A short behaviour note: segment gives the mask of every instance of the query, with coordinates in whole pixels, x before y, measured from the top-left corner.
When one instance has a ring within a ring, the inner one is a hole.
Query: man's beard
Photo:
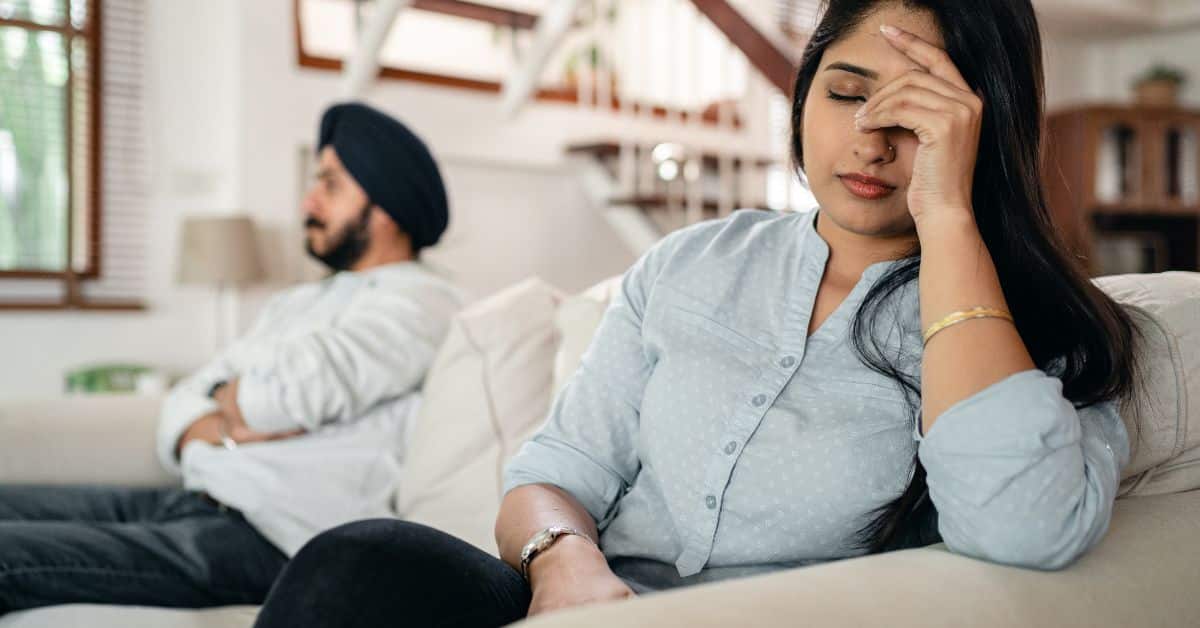
[[[370,207],[369,203],[363,210],[360,217],[347,224],[339,231],[330,235],[327,241],[327,250],[321,255],[313,249],[313,241],[311,236],[306,243],[307,252],[335,272],[347,270],[354,266],[365,253],[369,243],[369,229]],[[324,224],[314,218],[309,218],[305,223],[307,227],[324,228]]]

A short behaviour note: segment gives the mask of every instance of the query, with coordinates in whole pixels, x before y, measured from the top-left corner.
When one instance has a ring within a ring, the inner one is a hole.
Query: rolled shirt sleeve
[[[578,367],[553,403],[547,420],[537,434],[523,446],[506,467],[503,489],[505,493],[522,485],[543,483],[560,487],[579,501],[596,521],[604,522],[621,495],[633,482],[640,468],[637,441],[641,402],[653,365],[642,340],[642,322],[648,295],[660,267],[681,232],[675,232],[650,250],[627,271]]]
[[[1114,400],[1079,409],[1062,396],[1062,381],[1036,369],[1013,374],[947,409],[924,438],[917,432],[920,459],[926,470],[930,495],[938,511],[938,530],[951,551],[999,563],[1039,569],[1057,569],[1068,565],[1102,538],[1109,524],[1121,469],[1129,460],[1129,441]]]
[[[276,351],[255,356],[238,375],[238,405],[249,428],[259,432],[274,433],[302,428],[313,430],[324,424],[352,420],[379,402],[411,392],[419,386],[449,328],[451,317],[462,306],[459,293],[439,283],[417,284],[406,282],[393,287],[385,283],[368,287],[333,325],[295,338],[280,341]]]
[[[216,383],[228,380],[237,376],[232,357],[237,351],[236,342],[199,370],[178,382],[166,396],[161,410],[157,433],[156,446],[160,461],[166,470],[176,475],[182,475],[181,465],[175,450],[180,438],[194,422],[205,415],[218,411],[219,405],[209,396],[209,392]],[[268,301],[252,325],[246,337],[252,337],[270,326],[275,319],[282,300],[277,296]]]
[[[203,416],[218,410],[218,404],[208,396],[208,392],[215,383],[225,380],[234,375],[225,358],[219,357],[192,375],[182,380],[172,388],[164,400],[157,429],[156,448],[161,463],[167,471],[177,476],[183,474],[175,451],[179,440],[187,429],[197,420]]]

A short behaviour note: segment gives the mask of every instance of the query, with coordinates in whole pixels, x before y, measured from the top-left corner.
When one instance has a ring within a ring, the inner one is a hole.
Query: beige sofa
[[[1136,443],[1109,534],[1098,547],[1063,572],[1046,573],[998,566],[954,555],[939,546],[845,561],[552,614],[524,622],[535,627],[644,625],[703,626],[1200,626],[1200,382],[1200,274],[1168,273],[1100,279],[1103,289],[1138,312],[1149,340],[1144,356],[1150,370],[1142,396],[1121,410]],[[538,280],[528,280],[473,306],[459,316],[429,375],[396,506],[405,517],[442,528],[494,553],[490,527],[499,503],[501,466],[542,420],[554,392],[575,367],[615,286],[611,280],[570,298]],[[157,398],[115,397],[0,402],[0,482],[102,482],[161,486],[172,481],[157,465],[153,451]],[[0,619],[0,627],[245,627],[253,623],[253,606],[192,611],[89,605],[67,605],[11,614]]]

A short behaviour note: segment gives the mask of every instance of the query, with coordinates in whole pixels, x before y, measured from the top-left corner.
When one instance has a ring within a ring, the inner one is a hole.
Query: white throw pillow
[[[622,277],[620,275],[602,281],[584,292],[565,299],[559,309],[555,322],[561,342],[555,358],[554,373],[554,391],[557,395],[578,366],[595,333],[612,298],[620,288]]]
[[[1169,272],[1153,275],[1141,274],[1097,278],[1096,284],[1117,301],[1138,315],[1147,343],[1139,352],[1144,368],[1144,383],[1133,402],[1122,405],[1121,412],[1130,436],[1133,455],[1123,474],[1122,495],[1167,493],[1200,488],[1200,273]]]
[[[550,404],[554,355],[558,344],[553,320],[563,295],[544,282],[533,277],[469,307],[457,315],[424,383],[424,402],[416,417],[396,504],[398,516],[442,530],[496,555],[493,528],[501,496],[502,468],[545,419]]]

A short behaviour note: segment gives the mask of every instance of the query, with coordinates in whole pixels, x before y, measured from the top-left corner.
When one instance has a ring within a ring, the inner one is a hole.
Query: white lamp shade
[[[181,283],[249,283],[262,280],[264,273],[255,236],[254,224],[250,218],[245,216],[228,216],[224,217],[193,217],[185,219],[181,241],[177,280]]]

